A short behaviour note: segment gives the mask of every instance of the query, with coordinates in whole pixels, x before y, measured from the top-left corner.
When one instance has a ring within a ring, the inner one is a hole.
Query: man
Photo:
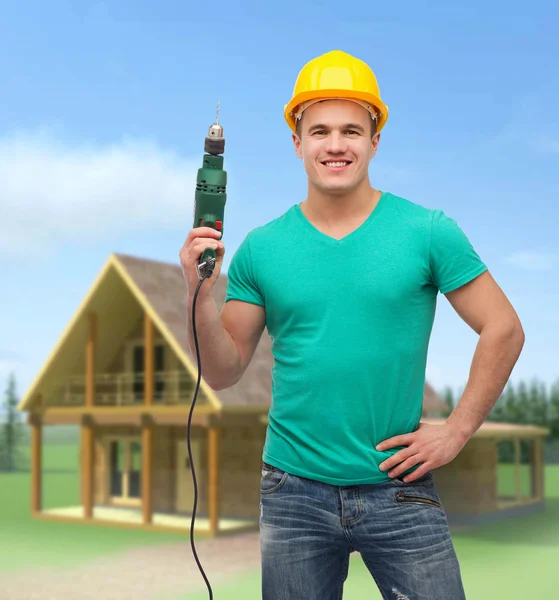
[[[273,342],[272,401],[264,449],[261,485],[262,594],[264,600],[336,600],[341,598],[351,552],[358,551],[385,598],[417,600],[459,600],[466,597],[446,517],[431,471],[453,460],[484,421],[504,388],[524,343],[524,334],[516,313],[456,222],[439,210],[430,209],[371,186],[367,167],[376,153],[389,110],[381,100],[375,76],[365,63],[341,51],[332,51],[308,62],[299,74],[291,102],[285,108],[285,117],[291,129],[295,150],[308,175],[308,196],[275,220],[251,231],[234,255],[228,273],[226,304],[260,307]],[[480,336],[466,389],[457,407],[443,425],[420,424],[428,347],[438,293],[443,293],[461,318]],[[222,309],[229,332],[234,331],[232,307]],[[246,333],[253,340],[250,352],[242,352],[244,369],[250,359],[257,336]]]

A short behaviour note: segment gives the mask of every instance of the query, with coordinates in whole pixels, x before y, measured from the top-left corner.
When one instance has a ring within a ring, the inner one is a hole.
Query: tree
[[[5,398],[2,409],[5,414],[5,420],[0,423],[0,471],[16,471],[19,457],[19,444],[23,437],[23,431],[22,424],[17,412],[18,399],[16,395],[16,385],[15,376],[12,372],[9,377],[8,386],[5,394]]]
[[[528,418],[526,422],[533,425],[542,426],[546,426],[548,408],[546,386],[537,379],[533,379],[530,385],[529,394],[529,411]]]
[[[550,436],[554,438],[559,438],[559,379],[552,385],[549,397],[549,414],[547,427],[550,429]]]
[[[517,386],[516,403],[514,407],[513,417],[512,422],[520,424],[525,424],[529,423],[530,409],[530,398],[528,392],[528,384],[522,379]]]
[[[509,381],[501,394],[495,403],[488,416],[487,420],[490,421],[500,422],[507,421],[507,406],[508,400],[511,395],[514,396],[514,391],[512,382]]]
[[[455,405],[453,391],[451,387],[447,386],[445,389],[443,394],[444,400],[448,407],[450,412],[454,409]]]

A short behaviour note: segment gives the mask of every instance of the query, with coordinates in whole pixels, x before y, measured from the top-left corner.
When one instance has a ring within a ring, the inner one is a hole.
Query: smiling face
[[[371,134],[374,124],[368,111],[360,105],[350,101],[335,99],[322,101],[311,105],[304,111],[299,128],[300,136],[293,134],[293,139],[297,156],[302,159],[309,179],[309,186],[329,195],[345,195],[360,186],[369,185],[368,176],[369,163],[376,153],[381,133]],[[338,166],[341,160],[345,166]]]

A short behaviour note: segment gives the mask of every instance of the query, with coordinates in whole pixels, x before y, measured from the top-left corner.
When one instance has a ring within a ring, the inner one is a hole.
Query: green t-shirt
[[[438,292],[446,293],[469,282],[487,269],[456,222],[439,210],[428,209],[385,191],[365,223],[339,241],[319,231],[309,222],[297,204],[272,221],[249,232],[233,256],[229,267],[225,302],[234,299],[266,307],[266,326],[272,341],[272,398],[262,460],[293,474],[338,486],[389,481],[388,473],[379,470],[378,465],[405,445],[380,452],[374,446],[392,436],[417,431],[421,419],[427,357]],[[411,473],[422,465],[416,464],[405,472]]]

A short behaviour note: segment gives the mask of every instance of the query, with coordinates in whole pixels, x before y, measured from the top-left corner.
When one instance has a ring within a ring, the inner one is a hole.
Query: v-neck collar
[[[302,221],[313,236],[322,241],[334,246],[340,246],[350,242],[370,225],[372,221],[376,219],[386,203],[387,192],[381,192],[380,198],[375,206],[364,222],[355,229],[340,239],[335,238],[326,234],[315,227],[307,218],[300,207],[300,203],[294,205],[295,211],[299,216]]]

